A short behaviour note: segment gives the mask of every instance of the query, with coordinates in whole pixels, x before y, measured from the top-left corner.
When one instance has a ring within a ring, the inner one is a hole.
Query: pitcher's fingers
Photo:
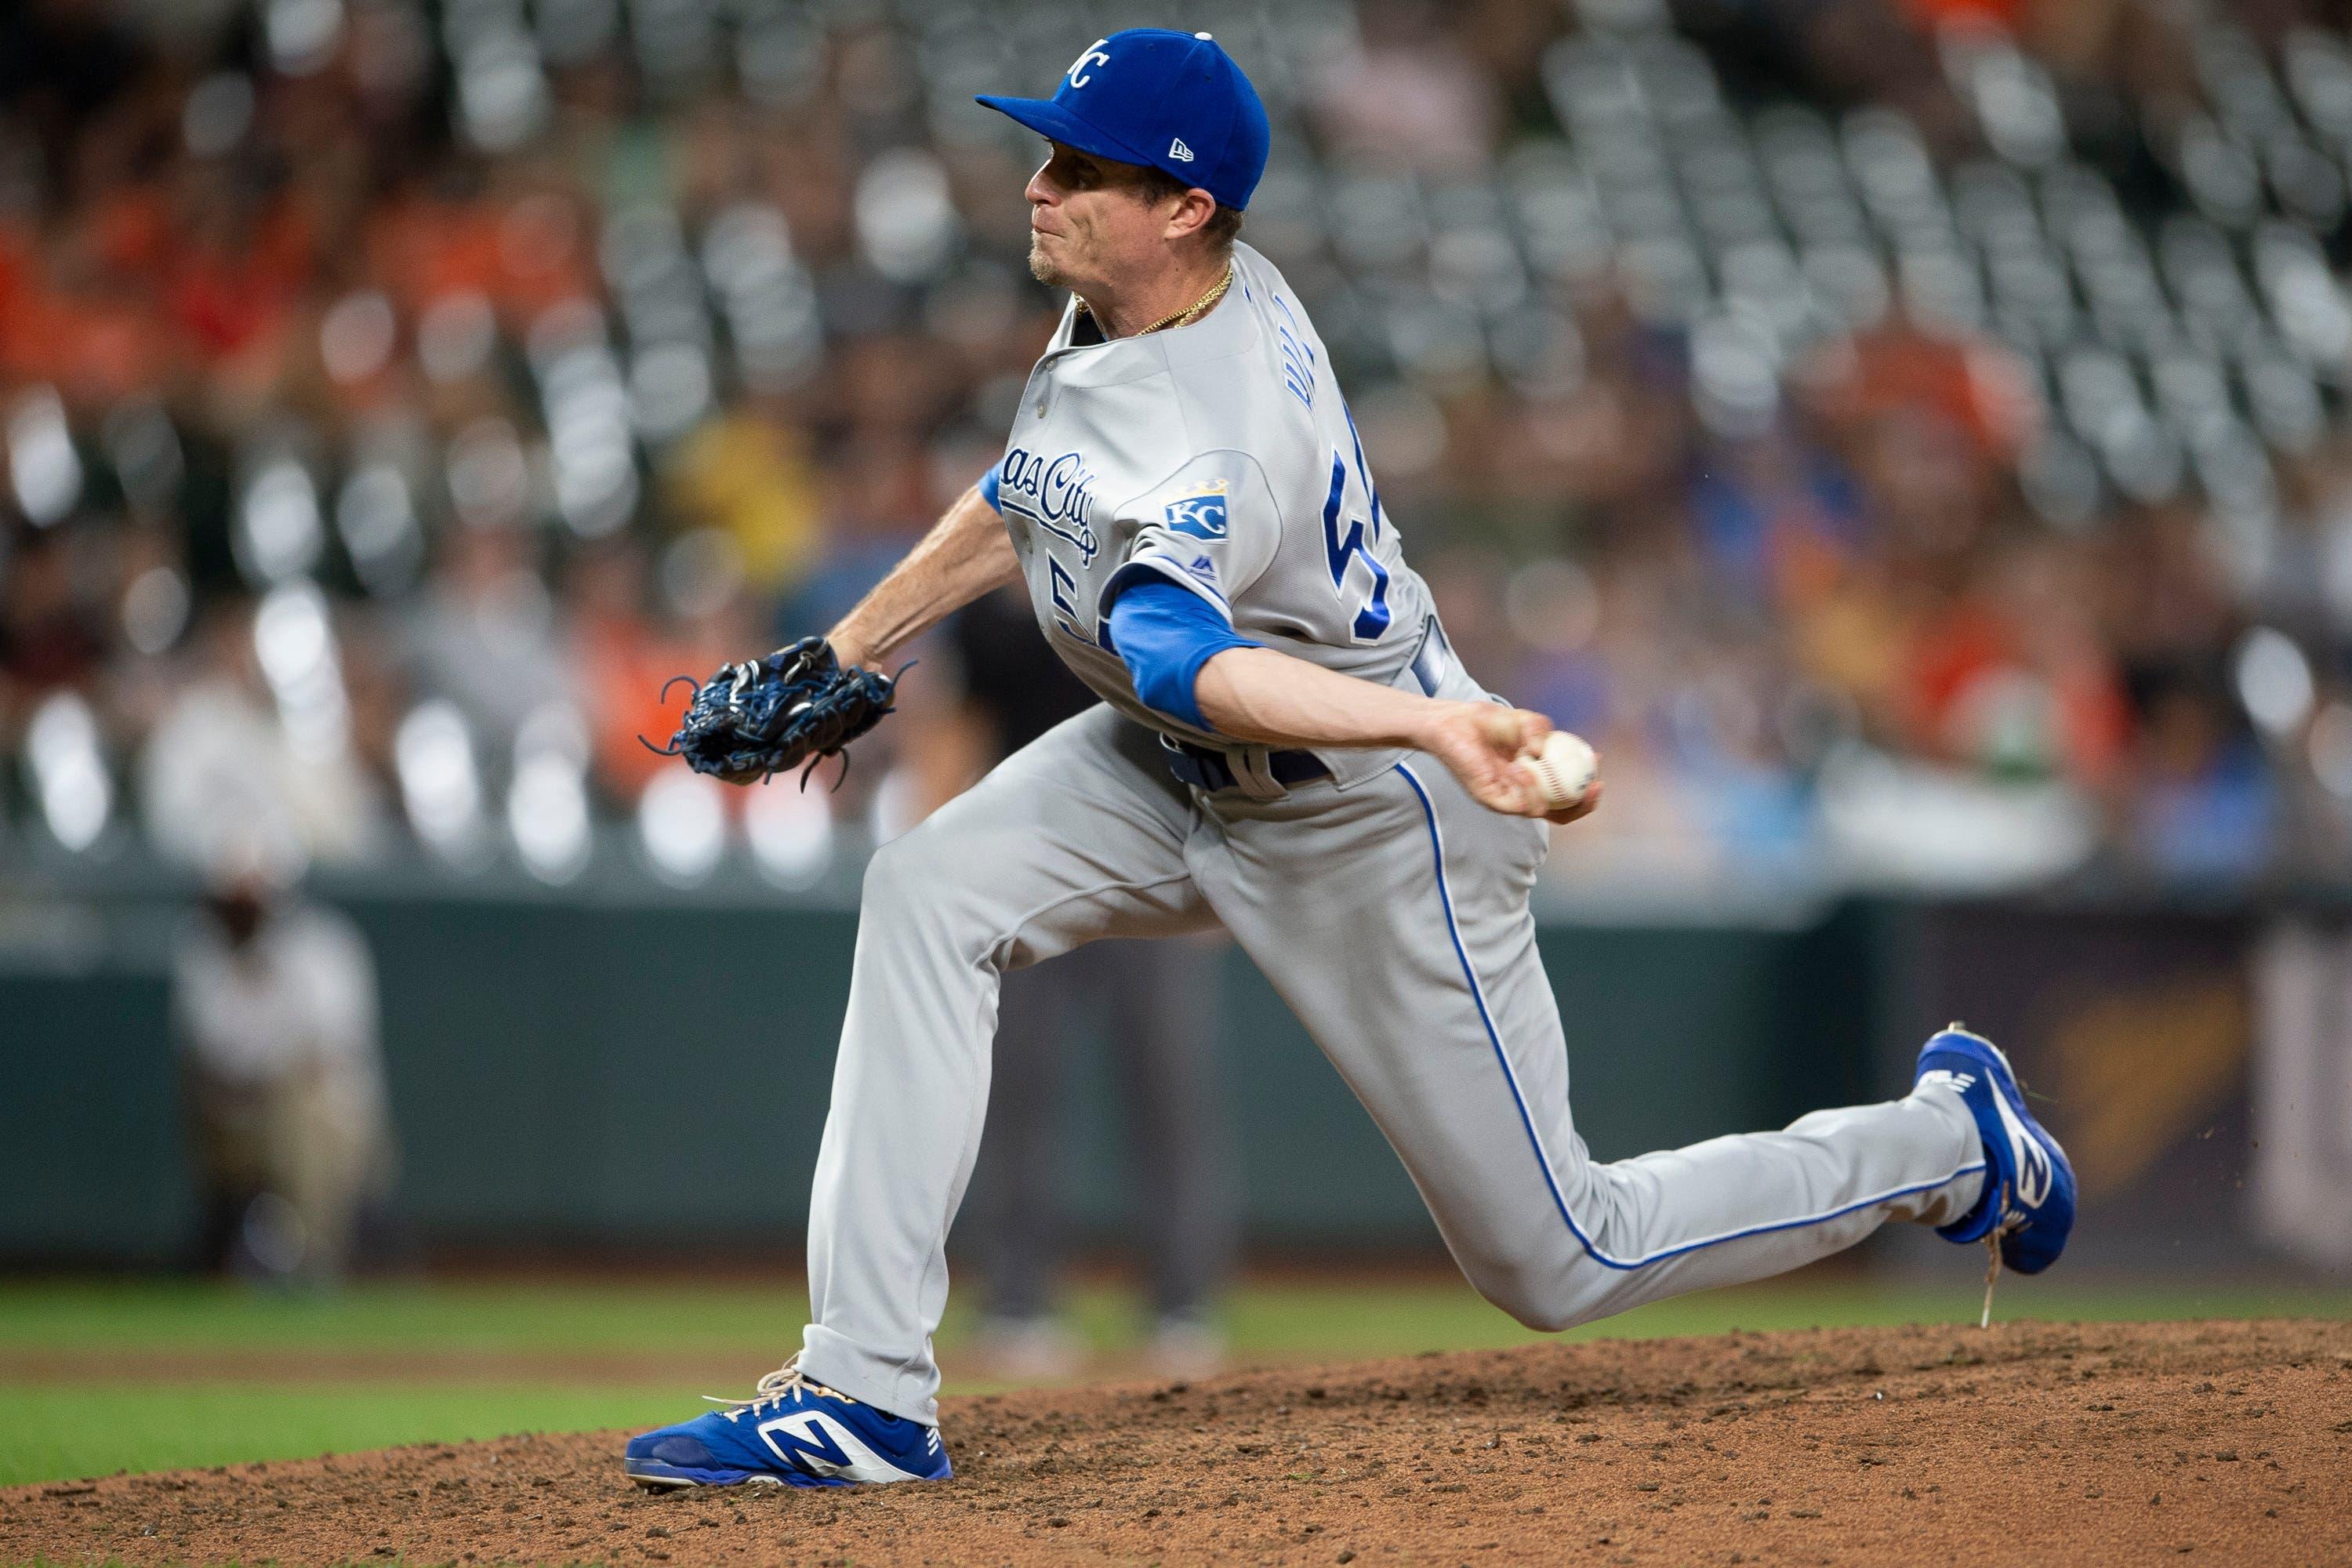
[[[1484,704],[1485,710],[1476,714],[1475,731],[1483,744],[1491,749],[1498,758],[1508,758],[1518,754],[1522,732],[1516,710]]]
[[[1568,825],[1591,814],[1599,805],[1602,792],[1602,783],[1596,779],[1583,798],[1574,805],[1559,812],[1545,814],[1547,820],[1558,825]]]
[[[1505,757],[1481,757],[1475,779],[1464,780],[1480,804],[1499,814],[1514,816],[1539,815],[1542,804],[1532,780],[1515,759]]]

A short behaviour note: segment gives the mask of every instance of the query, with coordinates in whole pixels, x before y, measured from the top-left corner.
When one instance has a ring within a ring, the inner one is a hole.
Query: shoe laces
[[[2007,1194],[2004,1191],[2002,1217],[1984,1237],[1989,1255],[1985,1293],[1980,1318],[1980,1329],[1989,1330],[1995,1289],[2003,1263],[2001,1246],[2004,1239],[2026,1226],[2029,1216],[2021,1211],[2007,1205]]]
[[[750,1399],[707,1395],[700,1396],[707,1402],[725,1407],[730,1412],[758,1409],[768,1405],[788,1403],[805,1395],[817,1395],[856,1405],[856,1399],[810,1379],[799,1369],[797,1354],[778,1369],[762,1376],[756,1384],[754,1394]]]

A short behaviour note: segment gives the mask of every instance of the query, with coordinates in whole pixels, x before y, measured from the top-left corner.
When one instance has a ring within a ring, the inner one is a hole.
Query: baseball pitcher
[[[1591,1160],[1571,1120],[1564,1035],[1528,909],[1550,827],[1592,808],[1598,790],[1559,807],[1529,769],[1551,726],[1492,697],[1456,660],[1400,538],[1316,327],[1276,267],[1235,237],[1268,150],[1268,121],[1244,74],[1209,35],[1137,28],[1089,44],[1047,99],[981,98],[1046,140],[1047,156],[1028,184],[1034,272],[1073,296],[1024,394],[1001,461],[838,627],[703,688],[680,749],[729,777],[757,777],[838,748],[888,709],[887,681],[868,670],[957,608],[1006,581],[1026,585],[1039,632],[1103,701],[1045,735],[875,858],[866,874],[856,964],[808,1225],[812,1316],[799,1353],[742,1403],[629,1441],[625,1469],[642,1485],[842,1485],[947,1477],[931,1341],[948,1295],[943,1244],[976,1157],[1002,975],[1093,941],[1224,927],[1268,976],[1396,1148],[1470,1282],[1525,1324],[1557,1331],[1668,1295],[1778,1274],[1852,1245],[1891,1218],[1927,1223],[2029,1273],[2054,1260],[2073,1223],[2074,1177],[1993,1045],[1954,1028],[1927,1041],[1910,1096],[1606,1165]]]

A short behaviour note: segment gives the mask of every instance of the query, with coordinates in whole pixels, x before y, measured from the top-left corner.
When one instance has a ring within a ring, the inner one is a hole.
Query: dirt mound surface
[[[0,1560],[579,1562],[697,1563],[2317,1563],[2352,1561],[2352,1325],[2272,1321],[1833,1331],[1566,1345],[1236,1375],[1207,1383],[1016,1394],[950,1402],[944,1426],[961,1477],[950,1483],[847,1491],[637,1493],[620,1477],[620,1434],[551,1436],[0,1491]]]

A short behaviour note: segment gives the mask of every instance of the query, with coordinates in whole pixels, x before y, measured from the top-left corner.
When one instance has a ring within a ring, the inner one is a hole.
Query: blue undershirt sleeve
[[[1238,634],[1206,598],[1155,574],[1139,574],[1118,591],[1104,624],[1105,640],[1126,665],[1139,700],[1148,707],[1195,729],[1213,733],[1215,729],[1202,714],[1194,690],[1199,672],[1210,658],[1229,648],[1265,646]]]
[[[978,482],[978,488],[984,500],[1002,516],[1003,509],[999,497],[1000,484],[1000,472],[998,468],[992,467]]]

